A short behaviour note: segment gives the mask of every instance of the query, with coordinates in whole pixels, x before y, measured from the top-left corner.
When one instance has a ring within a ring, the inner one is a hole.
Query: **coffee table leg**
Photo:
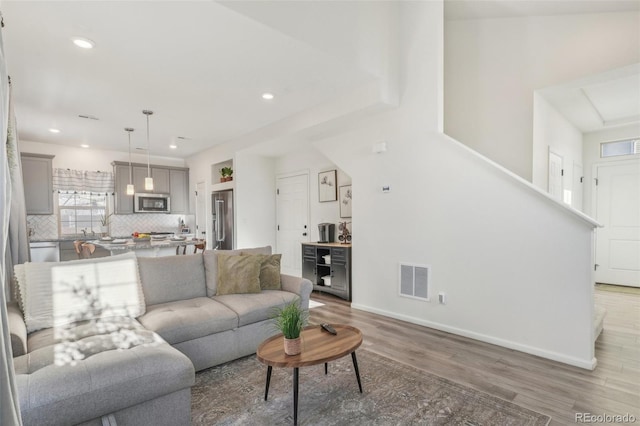
[[[298,425],[297,424],[298,404],[298,390],[299,372],[299,368],[294,368],[293,386],[294,396],[294,426]]]
[[[267,400],[270,383],[270,381],[272,370],[272,366],[268,366],[267,373],[266,385],[265,394],[265,401]]]
[[[325,363],[325,375],[329,374],[328,373],[328,363]]]
[[[363,393],[360,376],[358,367],[356,355],[355,351],[351,353],[352,357],[352,359],[355,371],[357,377],[357,381],[359,386],[360,393]]]

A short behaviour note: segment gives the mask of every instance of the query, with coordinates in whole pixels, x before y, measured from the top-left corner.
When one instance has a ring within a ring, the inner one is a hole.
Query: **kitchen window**
[[[113,173],[107,172],[64,169],[56,168],[53,172],[53,187],[58,193],[58,216],[60,231],[60,236],[77,235],[84,233],[101,235],[103,221],[109,217],[108,196],[114,192],[114,180]]]
[[[59,210],[60,235],[75,235],[82,234],[84,230],[88,234],[96,234],[100,235],[102,231],[102,220],[109,215],[108,211],[107,194],[99,194],[70,192],[68,193],[59,193]]]

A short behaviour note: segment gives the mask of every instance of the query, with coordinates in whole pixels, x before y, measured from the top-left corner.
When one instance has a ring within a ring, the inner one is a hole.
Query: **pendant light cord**
[[[150,151],[149,132],[149,115],[153,113],[151,111],[147,111],[143,113],[147,114],[146,115],[147,127],[146,129],[147,133],[147,147],[148,167],[148,171],[147,176],[151,178],[150,171]]]
[[[128,132],[128,143],[129,163],[129,185],[132,185],[132,167],[131,146],[131,132],[135,129],[131,128],[124,128],[126,129],[124,130]]]

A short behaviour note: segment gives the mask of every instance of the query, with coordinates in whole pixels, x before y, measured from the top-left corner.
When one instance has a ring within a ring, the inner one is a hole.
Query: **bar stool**
[[[81,240],[76,240],[73,244],[79,259],[85,259],[90,258],[96,249],[95,244],[87,243]]]
[[[193,254],[197,253],[199,249],[204,252],[206,248],[206,240],[197,240],[199,241],[194,244],[194,249]],[[182,255],[186,255],[187,245],[181,245],[176,247],[176,255],[180,255],[180,249],[182,249]]]

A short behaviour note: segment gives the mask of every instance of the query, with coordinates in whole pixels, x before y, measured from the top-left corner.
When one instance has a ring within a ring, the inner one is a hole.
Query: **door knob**
[[[307,233],[305,232],[301,235],[306,236],[307,236]]]

